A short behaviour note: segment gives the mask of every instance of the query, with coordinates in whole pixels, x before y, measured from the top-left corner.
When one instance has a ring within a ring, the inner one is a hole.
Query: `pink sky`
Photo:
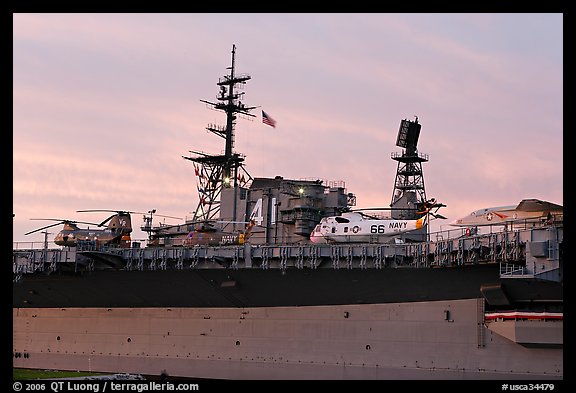
[[[260,106],[279,123],[275,129],[261,123],[258,109],[254,120],[239,119],[236,129],[236,151],[246,155],[246,168],[253,177],[315,178],[346,181],[347,190],[357,195],[358,207],[390,206],[397,162],[392,160],[400,120],[418,117],[422,127],[417,149],[431,158],[423,167],[427,195],[448,205],[441,213],[452,220],[483,207],[517,204],[523,198],[536,198],[563,205],[563,14],[528,14],[13,14],[13,221],[13,241],[42,241],[43,234],[23,235],[50,222],[31,221],[30,218],[55,218],[101,222],[107,213],[75,213],[85,209],[146,211],[156,208],[159,214],[182,217],[190,216],[198,201],[193,165],[181,157],[193,149],[219,155],[224,141],[204,129],[208,123],[224,124],[224,113],[208,109],[200,100],[215,101],[218,79],[227,73],[233,43],[237,46],[237,72],[252,75],[245,88],[245,105]],[[146,235],[137,228],[132,239],[144,239]],[[133,225],[140,227],[141,215],[133,215]]]

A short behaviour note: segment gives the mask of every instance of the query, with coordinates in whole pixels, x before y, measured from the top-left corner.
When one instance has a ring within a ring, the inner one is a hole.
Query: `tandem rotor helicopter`
[[[111,245],[129,247],[131,239],[130,235],[132,231],[131,213],[136,214],[147,214],[138,212],[101,209],[93,209],[89,210],[77,210],[77,212],[112,212],[114,213],[100,223],[77,221],[65,219],[43,218],[35,218],[30,220],[39,220],[56,221],[56,223],[25,233],[27,235],[52,227],[63,224],[63,229],[54,236],[54,243],[59,246],[76,247],[79,242],[95,242],[99,245]],[[102,229],[81,228],[76,224],[83,224],[94,225],[98,227],[106,227]],[[163,216],[161,217],[177,218],[179,217]],[[147,212],[152,214],[155,210]]]
[[[310,241],[317,244],[324,243],[357,243],[382,242],[382,240],[391,240],[395,237],[401,234],[418,230],[424,227],[428,221],[434,218],[443,219],[447,218],[436,212],[442,207],[447,206],[439,202],[438,204],[434,198],[422,203],[416,210],[421,217],[417,219],[385,219],[359,212],[362,210],[394,210],[394,208],[372,208],[351,210],[343,213],[339,216],[331,216],[322,218],[310,235]],[[415,210],[413,209],[399,208],[399,210]]]

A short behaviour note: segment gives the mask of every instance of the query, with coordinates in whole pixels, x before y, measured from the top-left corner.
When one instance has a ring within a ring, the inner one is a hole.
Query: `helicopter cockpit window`
[[[350,222],[349,219],[341,217],[335,217],[336,222],[341,223],[348,223]]]

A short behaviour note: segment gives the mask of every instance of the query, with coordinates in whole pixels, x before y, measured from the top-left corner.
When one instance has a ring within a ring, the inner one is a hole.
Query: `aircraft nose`
[[[315,228],[310,235],[310,237],[309,238],[312,243],[318,243],[318,237],[316,235],[316,228]]]
[[[322,234],[315,231],[313,231],[310,236],[310,241],[315,244],[322,244],[326,243],[326,240]]]

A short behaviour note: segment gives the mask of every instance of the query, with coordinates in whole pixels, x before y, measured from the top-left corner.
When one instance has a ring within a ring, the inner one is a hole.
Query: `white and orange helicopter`
[[[394,208],[360,209],[342,213],[341,215],[325,217],[316,225],[310,236],[310,241],[315,244],[328,243],[380,243],[392,240],[396,236],[406,233],[418,230],[424,227],[428,221],[435,218],[444,219],[447,218],[437,213],[438,209],[447,205],[439,203],[438,204],[434,198],[422,203],[421,209],[417,209],[417,214],[422,216],[417,219],[385,219],[376,217],[362,213],[358,210],[391,210]],[[400,210],[409,210],[405,209],[400,208]]]

